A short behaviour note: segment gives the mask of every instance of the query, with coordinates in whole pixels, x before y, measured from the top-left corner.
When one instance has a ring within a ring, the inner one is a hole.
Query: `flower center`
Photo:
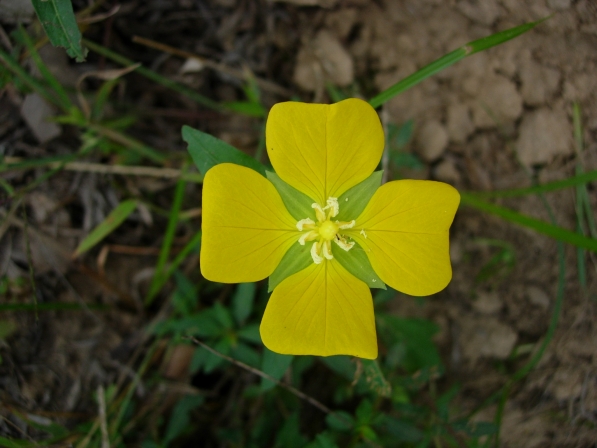
[[[314,241],[311,249],[311,253],[314,263],[319,264],[325,259],[333,259],[331,244],[332,240],[343,250],[348,251],[354,246],[355,242],[348,242],[345,237],[341,234],[341,230],[352,228],[356,224],[355,220],[348,222],[334,221],[330,218],[336,217],[339,212],[339,206],[337,198],[330,197],[326,202],[325,208],[316,203],[312,204],[316,214],[317,223],[308,217],[297,222],[296,226],[299,231],[304,232],[298,240],[299,244],[304,245],[308,241]]]
[[[331,221],[327,220],[320,224],[318,230],[320,235],[323,240],[333,240],[339,229],[339,226]]]

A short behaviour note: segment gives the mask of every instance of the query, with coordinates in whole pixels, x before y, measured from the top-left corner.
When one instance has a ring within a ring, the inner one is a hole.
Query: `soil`
[[[597,169],[597,4],[592,0],[300,0],[284,1],[214,0],[203,2],[121,1],[118,13],[88,27],[85,36],[221,102],[244,100],[241,79],[132,42],[132,36],[141,36],[237,69],[245,68],[273,85],[262,87],[262,100],[267,106],[290,98],[284,92],[306,101],[330,102],[325,84],[330,82],[352,96],[370,97],[446,53],[476,39],[526,22],[552,16],[533,30],[499,47],[471,56],[389,101],[380,112],[386,128],[413,120],[415,134],[406,149],[423,161],[420,168],[393,167],[393,175],[445,181],[464,191],[508,189],[572,177],[579,163],[587,171]],[[97,410],[92,398],[98,386],[125,380],[148,339],[143,329],[169,310],[164,295],[145,312],[142,305],[167,225],[163,213],[143,206],[97,249],[74,261],[70,255],[81,239],[124,197],[143,196],[165,211],[170,208],[175,180],[64,171],[24,195],[24,207],[2,200],[3,216],[12,215],[9,228],[1,227],[0,274],[9,280],[2,300],[27,302],[31,292],[30,263],[39,303],[109,304],[109,311],[10,312],[0,315],[1,328],[10,329],[3,343],[0,333],[0,413],[6,417],[9,409],[55,418],[91,418]],[[421,316],[435,321],[441,330],[437,338],[447,369],[445,382],[462,384],[458,402],[462,412],[473,409],[502,386],[546,336],[556,301],[559,275],[558,244],[550,238],[463,206],[452,227],[451,250],[454,278],[446,290],[423,302],[401,295],[392,302],[393,312],[403,316]],[[576,248],[565,246],[565,295],[555,335],[535,369],[512,387],[503,418],[501,444],[506,447],[591,447],[597,441],[597,260],[594,253],[586,254],[587,286],[580,285]],[[115,117],[130,114],[138,117],[128,133],[154,147],[169,149],[179,161],[186,150],[179,131],[183,123],[207,131],[252,154],[258,146],[260,127],[258,119],[213,112],[136,74],[127,75],[104,114]],[[0,90],[0,150],[4,156],[30,158],[71,153],[81,146],[77,129],[69,126],[43,126],[35,122],[36,98],[22,95],[11,84]],[[86,63],[75,65],[54,49],[44,48],[43,56],[63,84],[72,86],[81,73],[117,67],[92,52]],[[558,226],[576,229],[575,190],[565,189],[544,196]],[[548,222],[552,218],[539,195],[497,200],[499,204]],[[200,226],[198,211],[178,229],[173,250],[181,249]],[[585,149],[578,155],[573,137],[572,112],[574,102],[580,104]],[[15,188],[27,185],[44,172],[34,169],[1,174]],[[200,207],[200,186],[188,184],[183,209],[193,211]],[[189,381],[180,370],[165,361],[161,368],[182,387]],[[0,434],[19,435],[19,421],[0,419]],[[181,268],[190,275],[198,276],[197,260],[191,257]],[[483,270],[504,248],[511,257]],[[597,209],[596,183],[587,185],[593,210]],[[492,420],[496,406],[485,409],[474,418]],[[89,78],[85,88],[94,92],[100,81]],[[15,26],[4,16],[3,32],[9,33]],[[107,12],[115,3],[107,0],[98,12]],[[113,158],[97,157],[96,162],[118,162]],[[82,10],[87,2],[73,2]]]

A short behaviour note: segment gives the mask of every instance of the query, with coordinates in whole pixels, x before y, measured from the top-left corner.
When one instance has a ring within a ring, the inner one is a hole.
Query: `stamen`
[[[315,209],[317,219],[319,222],[323,222],[326,220],[326,216],[324,210],[319,204],[315,203],[313,203],[312,206],[313,209]]]
[[[348,242],[345,238],[341,236],[337,236],[334,240],[335,243],[341,248],[346,251],[348,251],[352,249],[355,244],[355,242]]]
[[[331,246],[331,241],[328,240],[323,243],[323,255],[326,259],[330,260],[333,259],[332,251]]]
[[[344,222],[336,221],[337,226],[338,224],[339,229],[349,229],[355,226],[356,222],[356,220],[353,220],[349,222]]]
[[[339,212],[339,204],[337,198],[333,197],[329,197],[326,202],[327,204],[325,208],[324,206],[324,210],[326,209],[330,209],[328,216],[328,220],[329,219],[336,216]]]
[[[315,223],[312,219],[308,218],[306,218],[297,222],[296,226],[299,231],[315,229]]]
[[[364,236],[364,238],[367,238],[367,235],[364,229],[363,228],[360,232],[360,234]]]
[[[323,258],[318,254],[321,250],[321,242],[314,242],[312,246],[311,251],[311,255],[315,264],[320,264],[323,260]]]
[[[312,241],[318,238],[319,234],[317,230],[312,230],[310,231],[305,233],[301,235],[298,241],[300,245],[305,245],[306,240],[307,241]]]

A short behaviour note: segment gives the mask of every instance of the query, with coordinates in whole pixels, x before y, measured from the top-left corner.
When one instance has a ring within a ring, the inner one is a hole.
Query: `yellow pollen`
[[[326,241],[333,240],[339,229],[338,225],[333,222],[329,220],[327,220],[320,224],[319,229],[319,233],[323,240],[328,240]]]

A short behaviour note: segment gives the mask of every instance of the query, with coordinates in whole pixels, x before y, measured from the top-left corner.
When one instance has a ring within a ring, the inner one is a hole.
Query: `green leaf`
[[[246,326],[237,332],[238,337],[247,341],[252,342],[258,344],[262,344],[259,329],[259,324],[252,324]]]
[[[363,365],[363,373],[368,387],[377,394],[381,396],[388,397],[391,395],[392,387],[385,377],[381,369],[377,360],[372,360],[362,359],[361,361]]]
[[[365,180],[348,190],[338,198],[339,206],[339,213],[335,219],[342,221],[349,221],[358,218],[369,202],[371,198],[380,186],[382,178],[383,171],[377,171],[373,173]]]
[[[315,201],[306,195],[285,182],[275,173],[271,171],[266,171],[266,176],[274,185],[281,197],[289,213],[298,221],[306,218],[310,218],[316,221],[316,216],[312,205]]]
[[[230,356],[235,359],[246,364],[255,368],[259,368],[261,358],[260,354],[253,348],[243,343],[238,343],[234,345],[230,353]]]
[[[312,257],[310,253],[311,246],[306,244],[304,246],[297,243],[291,246],[283,257],[279,264],[269,278],[268,288],[268,292],[273,291],[275,287],[288,277],[308,267],[313,261]]]
[[[234,324],[230,311],[220,303],[216,302],[212,308],[214,317],[220,324],[225,329],[229,329],[233,328]]]
[[[409,442],[413,443],[422,440],[424,436],[424,433],[411,423],[409,421],[401,420],[391,417],[384,413],[381,422],[379,426],[392,436],[392,440],[396,442]]]
[[[224,359],[202,348],[202,350],[206,351],[207,353],[203,367],[205,373],[210,373],[224,363],[225,361]],[[217,342],[213,348],[220,353],[224,355],[228,355],[232,347],[229,338],[224,338]]]
[[[88,236],[81,241],[74,254],[74,258],[89,250],[117,228],[121,225],[124,220],[134,211],[137,206],[137,201],[133,199],[121,202],[115,209],[113,209],[103,222],[99,224],[96,228],[92,230]]]
[[[300,432],[299,416],[298,412],[295,412],[286,418],[284,424],[277,434],[274,446],[276,448],[300,448],[304,447],[307,441],[305,437]]]
[[[336,411],[332,413],[326,415],[326,422],[329,427],[334,430],[343,432],[351,430],[354,426],[354,420],[352,416],[348,413],[344,411]]]
[[[188,144],[188,150],[195,164],[200,172],[205,175],[209,169],[218,164],[225,163],[232,163],[244,166],[254,170],[265,176],[265,167],[253,158],[212,135],[197,130],[185,125],[182,129],[183,140]]]
[[[185,316],[193,313],[197,306],[198,297],[197,296],[197,291],[195,287],[186,276],[176,269],[174,275],[177,287],[172,296],[172,303],[176,311]]]
[[[265,373],[271,376],[277,380],[280,380],[291,364],[294,357],[291,355],[283,355],[273,352],[265,347],[264,347],[261,370]],[[261,378],[260,392],[264,392],[273,388],[277,384],[265,378]]]
[[[338,445],[334,441],[331,435],[327,431],[321,433],[317,435],[315,439],[304,448],[338,448]]]
[[[200,395],[186,395],[177,402],[171,414],[163,441],[163,446],[168,446],[170,442],[183,433],[191,422],[191,412],[200,406],[204,403],[204,397]]]
[[[469,206],[491,214],[496,215],[506,220],[525,227],[529,227],[539,233],[541,233],[563,242],[568,243],[597,253],[597,239],[587,237],[546,222],[524,215],[510,209],[493,204],[482,200],[471,194],[461,193],[461,204]]]
[[[321,357],[320,360],[336,373],[342,376],[349,381],[353,381],[355,377],[356,370],[356,366],[354,362],[352,362],[351,357],[342,355],[336,355],[338,356]]]
[[[77,24],[71,0],[32,0],[33,6],[46,33],[52,45],[57,46],[65,47],[67,54],[78,62],[84,61],[88,51],[82,47],[81,42],[82,37]]]
[[[380,106],[395,96],[405,91],[427,78],[450,66],[468,56],[500,44],[512,39],[532,29],[546,19],[537,21],[528,23],[471,42],[447,54],[426,66],[420,70],[393,85],[370,100],[369,103],[375,108]]]
[[[369,424],[373,417],[373,407],[372,403],[367,399],[363,399],[355,411],[356,420],[359,425],[365,425]]]
[[[238,325],[242,326],[252,311],[256,290],[256,283],[242,283],[237,286],[236,292],[232,298],[232,313]]]
[[[359,244],[355,242],[354,247],[348,251],[343,250],[335,244],[332,244],[332,251],[333,255],[344,268],[350,273],[365,283],[371,288],[375,288],[386,289],[386,285],[378,276],[373,269],[365,252]]]
[[[38,446],[38,444],[36,443],[29,442],[25,440],[11,440],[4,437],[0,436],[0,447],[13,448],[18,448],[29,447]]]

